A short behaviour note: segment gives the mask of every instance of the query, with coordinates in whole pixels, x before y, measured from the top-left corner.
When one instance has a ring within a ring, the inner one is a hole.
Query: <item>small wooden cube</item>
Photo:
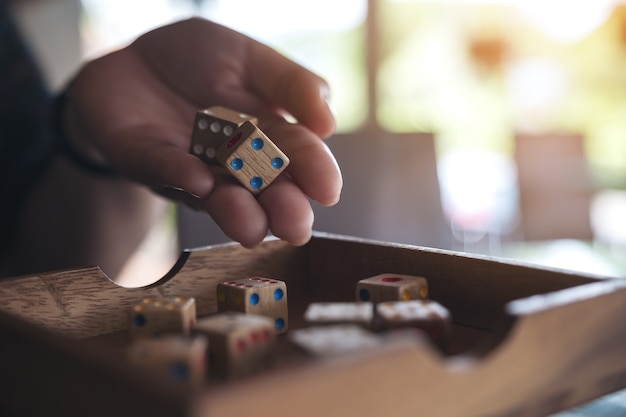
[[[250,121],[257,124],[257,119],[252,116],[219,106],[215,106],[201,110],[196,113],[190,148],[190,152],[206,162],[210,162],[214,160],[216,152],[219,146],[230,138],[238,127],[245,121]]]
[[[286,283],[282,281],[260,277],[253,277],[242,279],[222,282],[217,285],[217,293],[218,311],[223,312],[240,312],[265,316],[273,319],[275,331],[278,334],[286,333],[288,326],[288,315],[287,292]]]
[[[209,340],[210,350],[209,361],[212,374],[219,378],[232,378],[247,375],[259,370],[266,368],[272,364],[275,338],[274,325],[273,320],[268,317],[241,313],[231,312],[199,319],[194,328],[194,333],[205,335]]]
[[[318,356],[334,355],[347,353],[377,347],[381,345],[382,339],[360,326],[349,324],[342,325],[322,326],[315,326],[294,330],[290,332],[289,337],[292,343],[309,353]]]
[[[429,300],[413,300],[409,301],[399,301],[383,302],[376,305],[376,327],[384,331],[403,328],[415,328],[424,332],[434,344],[442,348],[446,347],[451,325],[451,317],[449,311],[443,306],[435,301]]]
[[[179,333],[188,335],[196,320],[196,307],[194,298],[172,297],[167,298],[144,298],[141,303],[133,306],[130,316],[131,338],[148,337],[152,337],[167,333]]]
[[[365,328],[371,328],[373,323],[374,313],[373,304],[369,302],[317,302],[309,304],[304,314],[304,318],[307,323],[321,325],[352,324],[361,326]]]
[[[367,278],[359,281],[356,286],[356,299],[359,301],[369,301],[375,303],[386,301],[405,301],[417,299],[428,299],[428,284],[425,278],[417,276],[403,275],[386,273]]]
[[[128,360],[132,366],[146,371],[175,383],[179,383],[191,387],[199,387],[206,381],[207,373],[208,341],[206,337],[200,336],[191,338],[178,335],[167,335],[152,339],[137,339],[129,347],[127,353]]]
[[[233,134],[231,138],[219,147],[216,154],[216,159],[245,187],[254,194],[260,193],[285,170],[289,163],[288,157],[257,127],[249,121],[245,121]]]

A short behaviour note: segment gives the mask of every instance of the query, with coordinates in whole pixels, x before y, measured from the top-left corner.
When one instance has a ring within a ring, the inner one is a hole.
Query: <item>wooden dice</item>
[[[254,194],[260,193],[276,178],[285,170],[289,163],[289,159],[256,125],[257,121],[255,117],[222,107],[216,106],[196,112],[189,152],[208,163],[219,163],[246,188]]]
[[[360,326],[351,324],[338,324],[340,325],[320,326],[313,326],[301,329],[291,331],[289,335],[290,341],[303,350],[316,356],[336,355],[380,346],[382,340],[374,334]]]
[[[393,274],[386,273],[367,278],[359,281],[356,286],[356,299],[359,301],[369,301],[374,303],[378,303],[384,301],[403,301],[428,298],[428,284],[426,279],[422,277],[416,276]]]
[[[138,369],[145,371],[172,382],[190,387],[199,387],[205,382],[207,374],[208,340],[205,336],[189,337],[178,335],[166,335],[158,338],[136,340],[128,347],[127,356],[130,364]]]
[[[249,121],[244,121],[240,127],[233,133],[232,137],[222,144],[217,150],[216,159],[223,166],[251,192],[257,194],[264,190],[289,164],[289,159],[259,128]]]
[[[451,326],[451,317],[449,311],[443,306],[435,301],[429,300],[413,300],[409,301],[401,301],[381,302],[376,305],[376,327],[380,330],[384,331],[405,328],[415,328],[424,332],[431,340],[436,345],[440,347],[445,348]]]
[[[275,332],[280,334],[286,332],[288,328],[288,315],[287,292],[286,283],[282,281],[260,277],[253,277],[242,279],[222,282],[217,285],[217,293],[218,311],[223,312],[229,312],[231,311],[266,316],[273,319]]]
[[[311,325],[326,325],[347,324],[358,325],[365,328],[372,328],[374,315],[373,304],[369,302],[316,302],[309,304],[305,312],[304,318],[307,323]]]
[[[210,349],[209,358],[209,364],[212,374],[218,378],[227,379],[248,375],[272,365],[275,336],[273,320],[267,317],[233,312],[231,313],[221,313],[217,315],[200,319],[194,328],[194,333],[205,335],[209,340]]]
[[[252,116],[219,106],[215,106],[210,108],[201,110],[196,113],[190,148],[190,152],[206,162],[210,162],[214,160],[216,152],[219,146],[230,138],[238,127],[245,121],[250,121],[257,124],[257,119]]]
[[[179,333],[188,335],[196,320],[196,307],[194,298],[173,297],[168,298],[146,298],[132,308],[130,316],[130,330],[132,338],[151,337],[169,333]]]

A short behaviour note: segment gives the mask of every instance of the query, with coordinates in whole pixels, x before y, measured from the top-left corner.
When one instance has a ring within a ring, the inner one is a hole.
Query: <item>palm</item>
[[[249,246],[258,243],[269,229],[276,235],[294,243],[304,243],[310,232],[312,217],[308,197],[326,205],[335,203],[342,183],[335,161],[319,138],[332,133],[333,121],[319,94],[324,85],[320,79],[267,48],[237,33],[203,20],[194,19],[157,30],[142,37],[129,47],[88,65],[76,80],[73,98],[75,111],[83,121],[81,133],[92,140],[93,146],[120,172],[128,177],[208,212],[230,237]],[[212,105],[221,105],[259,116],[261,128],[290,156],[289,180],[277,181],[257,199],[218,170],[211,168],[187,153],[195,111]],[[281,111],[288,111],[301,122],[293,126],[280,117]],[[186,190],[182,194],[171,190]]]

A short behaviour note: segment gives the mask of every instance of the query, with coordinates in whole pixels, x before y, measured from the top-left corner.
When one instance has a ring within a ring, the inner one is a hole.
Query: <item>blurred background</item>
[[[52,0],[44,2],[25,2],[20,11],[21,22],[43,64],[52,88],[60,88],[82,62],[130,43],[138,35],[157,26],[194,15],[209,18],[254,37],[325,77],[330,83],[339,132],[328,141],[345,175],[343,200],[334,208],[316,208],[315,229],[367,238],[519,259],[541,264],[611,276],[626,276],[626,2],[613,0],[340,0]],[[126,270],[127,277],[150,276],[168,270],[182,249],[228,241],[208,218],[181,207],[172,206],[172,216],[148,238]]]

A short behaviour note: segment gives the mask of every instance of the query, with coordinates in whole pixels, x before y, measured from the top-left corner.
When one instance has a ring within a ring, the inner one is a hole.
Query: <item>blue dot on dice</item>
[[[147,321],[144,315],[140,314],[138,314],[133,317],[133,324],[138,327],[143,327],[146,323]]]
[[[272,168],[277,169],[281,169],[284,163],[284,162],[282,158],[277,157],[272,159],[271,164]]]
[[[284,294],[283,290],[279,288],[275,290],[273,296],[274,294],[274,299],[277,301],[281,300],[283,298]]]
[[[170,365],[169,373],[172,379],[176,381],[186,381],[189,377],[190,372],[189,367],[186,363],[176,362]]]
[[[263,184],[263,180],[259,177],[255,176],[256,177],[251,178],[250,183],[251,188],[256,189],[257,189],[261,188]]]
[[[260,299],[259,295],[255,293],[254,293],[250,295],[249,301],[251,305],[256,305],[259,303]]]
[[[359,292],[359,296],[362,301],[369,301],[370,299],[370,294],[368,290],[366,289],[361,289]]]
[[[264,143],[263,139],[259,138],[256,138],[251,141],[251,145],[252,149],[257,150],[263,149]]]
[[[238,158],[234,158],[231,162],[230,164],[232,169],[237,170],[239,170],[243,167],[244,163],[242,159]]]
[[[285,324],[285,323],[284,319],[281,318],[277,318],[275,321],[275,327],[277,330],[281,330],[284,328]]]

